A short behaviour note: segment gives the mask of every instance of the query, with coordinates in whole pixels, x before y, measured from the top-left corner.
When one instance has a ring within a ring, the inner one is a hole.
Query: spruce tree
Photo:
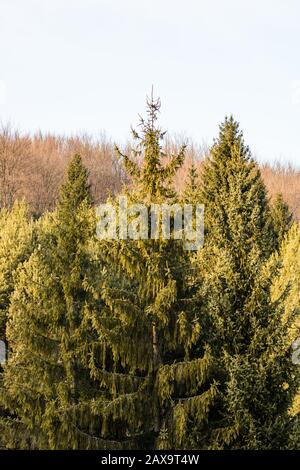
[[[289,340],[290,342],[294,341],[299,333],[300,325],[300,229],[299,224],[294,223],[285,236],[279,252],[277,256],[278,272],[272,284],[272,296],[273,300],[277,300],[286,290],[288,293],[284,302],[286,318],[287,317],[295,313],[296,324],[294,324],[294,329],[291,333],[292,335]]]
[[[195,298],[202,315],[203,339],[211,349],[214,360],[213,376],[219,384],[215,402],[207,411],[207,426],[203,427],[199,444],[202,448],[219,449],[261,449],[284,448],[289,447],[289,435],[287,431],[290,420],[288,411],[297,388],[297,382],[290,356],[290,346],[287,341],[289,327],[281,321],[283,314],[283,304],[281,299],[273,302],[271,298],[271,284],[276,272],[273,261],[267,260],[273,248],[273,233],[266,191],[256,164],[253,160],[238,125],[233,118],[227,118],[220,128],[220,133],[211,150],[211,155],[204,168],[201,184],[202,201],[205,205],[205,220],[206,232],[204,248],[199,254],[195,266],[198,271],[195,281],[199,291]]]
[[[228,246],[234,251],[235,246],[246,255],[253,249],[254,242],[258,244],[261,254],[267,257],[272,249],[272,237],[271,216],[265,187],[258,167],[252,157],[248,146],[244,144],[243,134],[239,128],[239,124],[230,116],[221,124],[219,136],[212,147],[210,155],[204,165],[201,183],[201,201],[205,206],[206,214],[205,219],[206,239],[219,246]]]
[[[30,219],[28,208],[24,202],[16,202],[11,210],[2,209],[0,213],[0,221],[1,225],[0,234],[0,338],[2,345],[2,356],[0,378],[2,382],[2,366],[4,366],[9,348],[6,332],[6,326],[11,297],[15,287],[14,276],[18,268],[30,255],[34,247],[35,229],[34,225]],[[9,415],[2,407],[0,410],[0,430],[2,430],[2,421],[7,422]],[[0,446],[3,447],[2,437],[4,432],[0,432]]]
[[[70,162],[56,211],[41,218],[37,224],[34,249],[26,249],[31,228],[27,227],[10,265],[2,269],[8,282],[4,287],[4,310],[8,312],[7,337],[10,349],[0,388],[0,404],[6,409],[0,421],[2,439],[7,448],[97,449],[159,448],[164,449],[255,449],[292,448],[299,440],[298,416],[291,418],[291,409],[299,384],[299,377],[291,360],[291,341],[294,337],[298,308],[297,285],[292,273],[297,272],[298,229],[293,228],[280,253],[270,256],[274,248],[274,231],[265,188],[258,170],[236,122],[230,118],[225,120],[205,166],[199,189],[193,166],[182,200],[193,204],[200,202],[205,204],[206,239],[204,248],[194,257],[184,250],[184,240],[165,239],[161,233],[155,238],[122,239],[121,218],[117,227],[118,240],[97,240],[95,211],[91,204],[87,173],[78,154]],[[150,98],[147,108],[148,118],[140,121],[140,130],[132,132],[137,145],[129,156],[118,150],[133,184],[124,190],[129,210],[137,203],[145,206],[148,214],[155,205],[180,203],[180,198],[172,186],[174,175],[183,163],[185,147],[176,155],[169,157],[162,150],[163,132],[157,124],[160,101]],[[119,216],[118,199],[111,201]],[[129,222],[134,224],[134,215],[130,214]]]
[[[104,376],[107,387],[107,402],[105,407],[99,399],[98,406],[106,418],[106,426],[102,433],[108,439],[123,439],[125,447],[130,442],[137,448],[180,448],[193,447],[195,436],[189,430],[190,421],[201,423],[206,416],[205,412],[216,391],[216,384],[209,380],[211,365],[210,350],[200,345],[198,341],[200,332],[199,313],[190,300],[190,269],[189,258],[183,248],[182,240],[164,239],[161,235],[156,239],[120,240],[100,243],[101,251],[109,266],[103,298],[111,311],[105,315],[98,318],[95,311],[93,322],[99,337],[106,341],[107,358],[102,367],[95,367],[95,375]],[[171,184],[175,173],[183,162],[185,146],[166,163],[161,144],[164,134],[157,124],[160,102],[151,98],[148,102],[148,118],[140,121],[140,131],[132,132],[137,143],[132,155],[125,155],[118,149],[124,160],[125,166],[133,181],[133,189],[125,191],[129,208],[135,203],[144,203],[149,211],[152,204],[177,203],[179,199]]]
[[[86,171],[78,155],[70,162],[56,212],[45,216],[39,221],[41,230],[36,248],[30,258],[17,271],[15,288],[11,301],[7,333],[11,349],[4,372],[1,402],[11,414],[11,418],[2,420],[3,436],[7,447],[20,448],[38,448],[67,449],[99,447],[99,442],[92,438],[101,424],[94,415],[92,405],[101,390],[99,383],[91,377],[89,365],[90,352],[97,340],[90,327],[88,318],[90,309],[101,310],[101,302],[95,293],[95,284],[100,277],[101,267],[92,249],[95,238],[95,214],[89,203],[90,198]]]
[[[271,208],[271,212],[274,230],[275,246],[278,250],[283,240],[285,235],[291,227],[293,220],[293,215],[289,208],[288,204],[284,200],[282,194],[278,193],[274,200]]]
[[[5,330],[6,324],[7,314],[10,302],[10,297],[14,289],[14,281],[13,277],[17,267],[29,257],[34,245],[34,225],[30,219],[28,208],[24,202],[16,202],[11,211],[3,208],[0,213],[0,222],[1,226],[0,231],[0,340],[6,340]]]
[[[197,170],[197,168],[194,162],[193,161],[189,169],[187,177],[185,183],[184,190],[182,196],[182,200],[187,203],[195,206],[195,205],[200,203],[201,199],[201,191],[199,178],[199,174]]]
[[[299,340],[300,336],[300,228],[298,224],[294,223],[290,230],[285,236],[279,251],[276,257],[277,265],[277,273],[272,284],[272,301],[278,301],[286,291],[283,303],[284,307],[284,312],[283,321],[287,321],[290,317],[294,318],[289,328],[288,343],[293,346],[292,357],[295,367],[296,373],[300,374],[299,364],[300,350],[300,344]],[[292,415],[300,417],[300,387],[295,398],[291,412]],[[298,444],[299,447],[299,439]]]

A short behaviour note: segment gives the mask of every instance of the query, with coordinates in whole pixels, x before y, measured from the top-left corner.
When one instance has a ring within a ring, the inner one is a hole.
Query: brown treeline
[[[0,128],[0,208],[6,207],[10,208],[17,199],[25,199],[28,203],[33,214],[39,215],[46,211],[54,208],[57,199],[65,168],[70,158],[77,152],[81,155],[90,175],[90,181],[93,197],[96,204],[105,201],[109,195],[117,195],[126,181],[122,163],[114,148],[114,142],[102,133],[97,138],[84,134],[69,136],[61,136],[38,133],[31,135],[21,133],[8,125]],[[271,199],[277,194],[281,193],[293,212],[296,220],[300,220],[300,171],[289,164],[283,165],[275,162],[273,165],[267,164],[260,165],[263,177]],[[208,152],[208,147],[190,142],[187,147],[185,163],[176,178],[175,185],[180,191],[190,165],[193,160],[201,172],[201,166]],[[185,139],[181,136],[168,138],[165,147],[166,158],[177,150]]]

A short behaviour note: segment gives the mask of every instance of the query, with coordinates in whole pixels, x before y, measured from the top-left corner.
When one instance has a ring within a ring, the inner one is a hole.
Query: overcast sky
[[[256,156],[261,160],[291,161],[300,166],[300,53],[300,0],[58,0],[0,0],[0,121],[10,121],[24,131],[40,130],[69,134],[81,131],[96,134],[103,130],[114,139],[124,141],[129,134],[130,125],[136,123],[138,114],[144,112],[146,94],[150,92],[152,83],[162,102],[161,123],[171,133],[184,133],[200,143],[204,141],[211,143],[224,116],[232,113],[241,124],[247,142]]]

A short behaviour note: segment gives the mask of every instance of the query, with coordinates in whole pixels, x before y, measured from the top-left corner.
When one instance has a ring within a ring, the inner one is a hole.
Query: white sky
[[[80,131],[96,134],[104,130],[116,140],[125,140],[129,135],[130,124],[136,124],[138,114],[144,114],[146,94],[150,92],[152,83],[162,102],[161,123],[171,132],[182,132],[199,142],[211,142],[218,132],[218,125],[226,114],[232,113],[241,124],[247,142],[260,160],[292,161],[300,166],[300,54],[300,0],[61,0],[0,0],[0,121],[10,121],[24,131],[40,130],[68,134]]]

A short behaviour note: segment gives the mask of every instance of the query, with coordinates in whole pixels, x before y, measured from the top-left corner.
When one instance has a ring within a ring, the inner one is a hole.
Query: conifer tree
[[[199,176],[197,169],[197,168],[194,162],[192,162],[191,166],[190,166],[186,181],[185,180],[185,185],[182,198],[184,202],[194,205],[198,204],[201,200],[201,196]]]
[[[3,208],[0,213],[0,222],[1,226],[0,231],[0,340],[5,340],[5,330],[7,314],[10,301],[10,297],[14,289],[14,282],[13,277],[17,267],[29,257],[34,245],[34,225],[31,221],[26,204],[23,202],[16,202],[11,211]]]
[[[34,245],[34,225],[30,219],[27,206],[24,202],[16,202],[11,210],[2,209],[0,213],[0,222],[1,226],[0,233],[0,339],[3,346],[3,354],[1,366],[5,363],[9,346],[7,341],[6,330],[7,319],[11,296],[15,288],[14,275],[18,267],[29,257]],[[0,430],[2,418],[5,422],[8,418],[8,414],[4,409],[0,409]],[[2,432],[0,432],[0,445],[2,448]],[[0,374],[3,374],[2,369]]]
[[[300,295],[300,229],[298,224],[294,223],[290,230],[285,236],[276,259],[277,263],[277,273],[272,284],[272,300],[277,302],[284,292],[288,292],[283,301],[284,309],[283,321],[287,321],[292,315],[293,321],[290,326],[288,338],[288,344],[292,344],[293,348],[293,353],[292,358],[295,365],[295,369],[298,369],[298,374],[300,374],[300,359]],[[299,389],[291,410],[292,414],[300,417],[300,389]]]
[[[290,230],[286,234],[277,257],[278,273],[272,283],[272,296],[273,300],[278,300],[286,290],[288,293],[284,302],[285,312],[285,316],[288,317],[294,313],[296,321],[293,331],[291,331],[292,336],[289,339],[290,342],[294,341],[299,333],[300,325],[300,229],[299,224],[294,223]]]
[[[94,316],[93,322],[100,337],[105,339],[108,357],[112,359],[103,365],[103,369],[95,368],[95,374],[106,375],[108,396],[107,403],[102,412],[106,417],[106,426],[103,432],[108,439],[119,438],[133,440],[134,447],[183,448],[193,446],[195,437],[189,428],[190,421],[201,423],[205,415],[205,411],[216,392],[216,383],[209,381],[211,358],[209,349],[199,345],[199,313],[190,301],[189,273],[189,258],[183,248],[182,240],[163,239],[161,235],[156,239],[120,240],[101,244],[101,251],[107,262],[108,269],[104,300],[111,310],[106,318]],[[129,208],[134,203],[144,203],[149,210],[153,204],[172,203],[178,202],[178,197],[171,184],[174,174],[183,162],[185,148],[169,159],[169,163],[165,164],[161,144],[164,134],[156,123],[161,102],[152,98],[148,102],[148,118],[140,123],[140,132],[132,132],[137,143],[132,156],[125,155],[118,149],[124,160],[125,167],[134,181],[134,191],[126,192]],[[99,402],[99,410],[104,406]]]
[[[271,302],[271,283],[276,271],[273,261],[268,261],[273,235],[266,193],[259,171],[244,143],[242,134],[233,118],[229,118],[221,125],[219,137],[211,151],[211,156],[205,165],[201,183],[202,201],[205,205],[205,217],[206,233],[204,249],[199,253],[197,262],[198,270],[198,287],[197,302],[202,314],[202,331],[214,357],[214,377],[219,385],[215,402],[207,411],[207,426],[202,429],[202,440],[198,441],[203,448],[218,449],[238,448],[243,449],[258,449],[285,448],[289,446],[289,434],[287,430],[290,420],[288,412],[297,388],[297,380],[290,357],[290,346],[287,342],[288,328],[281,320],[283,313],[282,300]]]
[[[291,227],[293,220],[293,215],[289,208],[288,204],[284,200],[282,194],[278,193],[275,198],[271,208],[271,212],[274,230],[275,244],[276,249],[280,249],[279,248],[283,240],[285,235]]]
[[[46,216],[40,221],[41,229],[37,246],[30,258],[17,270],[15,291],[12,296],[7,333],[11,348],[4,374],[1,401],[13,417],[2,420],[3,434],[7,447],[20,448],[36,448],[67,449],[99,447],[99,443],[92,438],[100,424],[92,411],[92,402],[101,391],[99,384],[91,376],[88,363],[91,349],[97,340],[89,328],[88,313],[90,309],[101,310],[101,302],[94,293],[94,285],[100,275],[101,267],[93,252],[92,247],[95,240],[95,215],[89,203],[90,199],[86,171],[79,156],[75,156],[70,163],[56,212]]]
[[[133,186],[124,189],[129,211],[136,204],[143,204],[148,213],[164,204],[205,203],[205,248],[192,257],[184,248],[184,240],[163,237],[161,233],[150,239],[151,222],[144,231],[132,212],[126,221],[136,227],[139,234],[135,240],[125,237],[118,199],[111,201],[120,220],[117,228],[118,240],[97,240],[96,235],[96,215],[91,203],[87,173],[78,154],[70,161],[56,211],[42,217],[36,224],[34,242],[30,243],[33,229],[21,208],[5,226],[0,243],[0,275],[3,279],[1,298],[4,313],[8,315],[7,334],[10,350],[0,386],[0,405],[6,409],[0,418],[1,439],[7,448],[96,449],[158,448],[163,449],[253,449],[293,448],[299,441],[299,421],[294,399],[299,388],[299,376],[291,359],[291,341],[296,337],[298,308],[298,266],[299,230],[295,225],[284,240],[280,252],[269,256],[274,250],[274,229],[277,244],[288,226],[288,215],[283,206],[271,214],[264,185],[237,123],[231,118],[225,120],[204,169],[200,185],[193,165],[182,198],[174,190],[172,182],[184,159],[185,147],[167,160],[161,144],[165,134],[157,124],[160,102],[152,97],[147,104],[148,119],[141,119],[140,130],[132,132],[136,143],[131,155],[125,155],[117,147]],[[16,225],[19,231],[15,242],[10,245],[9,235]],[[11,254],[7,263],[4,254],[7,248]]]
[[[229,245],[234,251],[234,245],[240,250],[242,246],[245,254],[252,250],[255,241],[263,255],[268,256],[272,246],[272,232],[270,211],[265,187],[258,167],[251,155],[249,148],[244,143],[243,134],[239,129],[239,125],[232,117],[226,118],[224,122],[220,127],[219,137],[211,149],[210,155],[204,165],[203,176],[201,182],[201,199],[206,211],[205,225],[207,236],[207,240],[219,246]]]

